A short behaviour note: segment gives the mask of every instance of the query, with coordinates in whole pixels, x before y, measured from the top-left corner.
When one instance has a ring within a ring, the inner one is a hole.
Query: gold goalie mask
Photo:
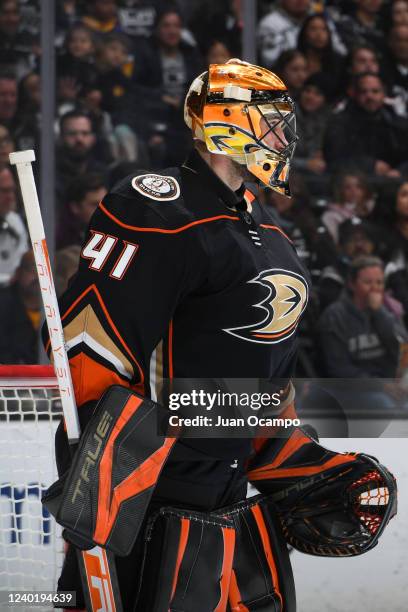
[[[289,195],[289,170],[297,139],[296,132],[294,105],[283,82],[273,73],[263,68],[234,59],[224,64],[214,64],[209,66],[209,70],[203,73],[194,80],[186,97],[184,111],[185,122],[192,129],[193,137],[203,142],[210,153],[228,156],[237,163],[243,165],[266,186],[282,194]]]

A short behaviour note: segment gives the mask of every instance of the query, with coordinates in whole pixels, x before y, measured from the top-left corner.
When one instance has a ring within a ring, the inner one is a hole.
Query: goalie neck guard
[[[205,143],[209,153],[228,156],[235,162],[246,166],[251,173],[267,187],[289,196],[289,170],[297,139],[295,122],[294,105],[283,82],[273,73],[263,68],[234,59],[224,64],[211,64],[207,73],[203,73],[194,80],[186,97],[184,111],[185,122],[192,129],[193,137]]]

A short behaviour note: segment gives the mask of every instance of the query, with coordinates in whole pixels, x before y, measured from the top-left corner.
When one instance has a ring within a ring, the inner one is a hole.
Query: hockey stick
[[[63,412],[71,454],[74,452],[80,436],[80,426],[68,358],[66,350],[58,304],[53,279],[35,181],[31,164],[35,161],[35,153],[31,150],[10,153],[10,164],[16,166],[35,260],[54,361],[54,367],[60,393]],[[98,547],[85,551],[76,550],[80,568],[84,592],[88,610],[103,612],[121,612],[122,608],[118,589],[114,556],[109,552]]]

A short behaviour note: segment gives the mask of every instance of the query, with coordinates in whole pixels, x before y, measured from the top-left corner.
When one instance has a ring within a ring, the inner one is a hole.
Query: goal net
[[[54,434],[62,413],[57,384],[52,367],[44,366],[0,366],[0,590],[12,591],[45,590],[55,590],[63,559],[63,543],[58,526],[40,502],[42,494],[57,477],[56,473],[54,451]]]

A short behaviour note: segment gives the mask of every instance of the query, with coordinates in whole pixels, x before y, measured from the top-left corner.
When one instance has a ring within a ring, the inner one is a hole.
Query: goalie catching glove
[[[366,552],[375,546],[389,521],[397,513],[397,486],[394,476],[372,456],[356,453],[337,453],[324,448],[297,426],[288,439],[273,438],[260,441],[257,454],[250,462],[248,469],[248,479],[260,492],[271,496],[279,513],[285,538],[290,545],[302,552],[315,555],[333,557],[358,555]]]

